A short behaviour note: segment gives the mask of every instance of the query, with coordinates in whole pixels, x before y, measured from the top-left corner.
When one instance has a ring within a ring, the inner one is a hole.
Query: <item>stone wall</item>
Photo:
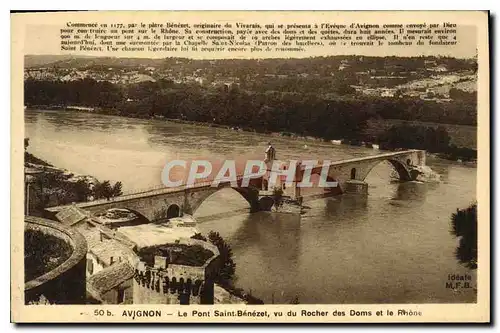
[[[182,296],[186,299],[183,301],[187,304],[201,304],[201,296],[204,285],[199,279],[197,284],[190,284],[189,291],[185,282],[183,285],[181,290],[179,282],[169,282],[168,284],[164,283],[164,280],[156,280],[152,283],[143,282],[140,278],[134,279],[133,286],[133,296],[134,304],[182,304],[181,300]]]
[[[140,262],[137,267],[133,285],[133,294],[134,304],[213,304],[214,300],[214,278],[220,265],[219,258],[219,252],[216,246],[204,241],[192,239],[181,239],[178,244],[189,245],[200,245],[214,254],[201,266],[194,266],[170,264],[164,268],[147,267],[144,262]]]
[[[101,297],[103,301],[107,304],[133,304],[133,278],[124,282],[107,292]]]

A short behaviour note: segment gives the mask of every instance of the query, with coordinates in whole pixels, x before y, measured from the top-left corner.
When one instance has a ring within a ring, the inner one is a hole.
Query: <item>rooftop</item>
[[[133,265],[135,254],[128,244],[110,237],[107,233],[103,232],[104,227],[88,222],[77,225],[76,229],[84,236],[87,241],[89,252],[93,253],[99,260],[107,265],[110,265],[110,258],[113,257],[115,261],[119,261],[121,257]]]
[[[193,227],[172,227],[167,223],[156,224],[150,223],[141,225],[120,227],[117,233],[124,236],[137,245],[137,250],[143,248],[171,243],[175,243],[176,240],[183,238],[189,238],[198,233],[197,229]]]
[[[135,272],[133,267],[125,261],[120,263],[116,263],[106,268],[91,276],[87,280],[87,286],[90,292],[93,296],[97,296],[98,298],[115,287],[128,280],[132,278]]]
[[[188,244],[166,244],[160,246],[150,247],[141,249],[139,255],[144,262],[150,267],[154,266],[155,260],[155,256],[165,257],[167,262],[168,263],[177,265],[194,266],[203,266],[214,254],[214,253],[201,245],[195,244],[190,245]]]
[[[115,261],[125,260],[132,264],[134,261],[135,253],[130,249],[121,243],[113,239],[103,239],[103,241],[98,242],[89,247],[89,251],[99,258],[99,260],[109,265],[111,257]]]
[[[63,209],[56,214],[56,218],[64,224],[70,226],[74,225],[88,217],[88,213],[82,209],[75,206],[68,206]]]

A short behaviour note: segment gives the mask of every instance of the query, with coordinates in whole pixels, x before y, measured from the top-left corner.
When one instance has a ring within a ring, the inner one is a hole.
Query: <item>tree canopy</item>
[[[462,264],[471,269],[476,269],[478,264],[477,261],[477,248],[478,244],[477,235],[477,202],[464,209],[457,209],[456,213],[453,213],[451,219],[451,233],[459,239],[459,244],[455,252],[457,260]]]

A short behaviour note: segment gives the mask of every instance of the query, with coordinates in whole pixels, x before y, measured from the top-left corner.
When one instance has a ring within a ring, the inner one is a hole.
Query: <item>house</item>
[[[99,223],[90,213],[73,205],[62,210],[56,214],[56,218],[62,223],[75,229],[84,236],[87,243],[86,268],[87,284],[87,292],[92,300],[96,303],[116,304],[133,302],[132,285],[132,279],[134,275],[134,267],[137,263],[139,259],[133,250],[134,244],[116,234],[116,232]]]
[[[120,263],[116,263],[87,278],[87,291],[91,297],[103,304],[133,304],[133,279],[135,272],[134,268],[127,262],[122,262]]]
[[[383,89],[380,95],[382,97],[395,97],[396,91],[395,89]]]
[[[68,226],[73,226],[86,219],[90,216],[89,213],[82,209],[77,207],[76,205],[72,205],[63,209],[56,214],[56,218],[62,223]]]
[[[428,71],[437,72],[447,72],[448,70],[446,66],[444,65],[438,65],[440,66],[430,67],[432,68],[427,68]]]

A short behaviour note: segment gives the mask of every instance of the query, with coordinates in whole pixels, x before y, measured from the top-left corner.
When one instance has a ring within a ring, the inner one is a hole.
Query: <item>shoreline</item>
[[[180,124],[185,124],[193,126],[219,128],[232,131],[262,134],[285,139],[290,139],[307,142],[311,141],[333,145],[346,145],[354,147],[362,147],[370,149],[385,151],[396,151],[399,149],[412,149],[406,148],[386,149],[380,148],[381,144],[376,143],[359,139],[351,139],[329,140],[311,136],[305,136],[285,131],[279,132],[260,132],[254,129],[250,128],[203,122],[174,118],[167,118],[162,116],[144,117],[135,117],[128,115],[117,114],[114,110],[108,109],[96,108],[77,106],[47,105],[34,105],[32,106],[25,106],[24,110],[29,110],[33,111],[40,110],[50,110],[48,111],[59,110],[89,113],[122,117],[132,119],[155,120],[165,121]],[[427,155],[436,158],[459,163],[465,165],[477,165],[477,160],[465,161],[457,156],[452,158],[444,152],[438,153],[431,153],[426,151]],[[459,149],[465,149],[478,152],[476,149],[461,147],[456,147]],[[452,124],[442,124],[445,125],[454,125]]]
[[[72,176],[67,180],[71,182],[76,182],[81,179],[86,179],[90,184],[95,184],[100,181],[96,177],[89,175],[79,174],[67,169],[57,167],[38,157],[33,154],[26,151],[26,153],[29,157],[27,160],[25,157],[24,163],[25,167],[29,167],[30,168],[35,169],[41,172],[51,171],[53,172],[60,173],[66,176]]]

